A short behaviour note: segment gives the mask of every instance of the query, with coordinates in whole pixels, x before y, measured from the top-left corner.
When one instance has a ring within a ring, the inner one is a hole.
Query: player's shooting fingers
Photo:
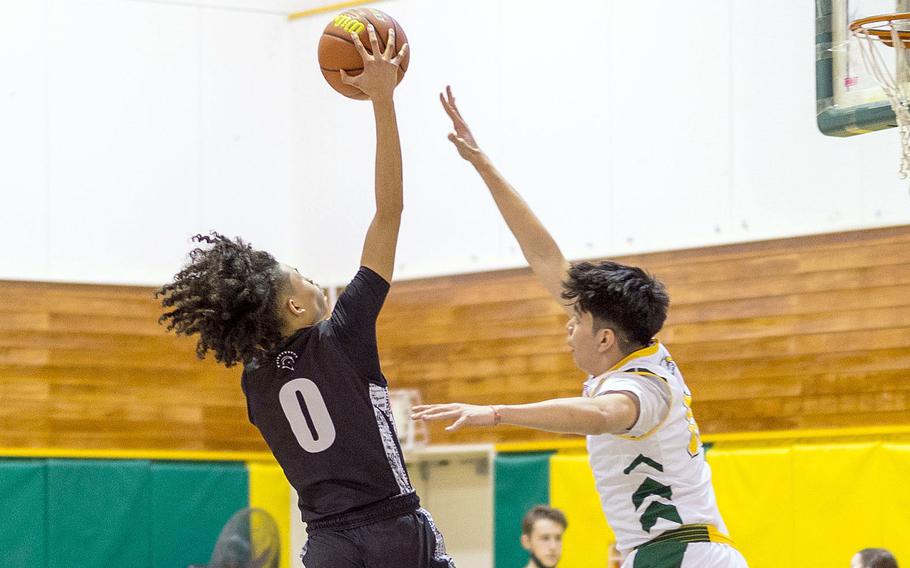
[[[406,42],[401,48],[397,55],[391,60],[392,63],[398,65],[402,61],[409,48],[409,46]]]
[[[374,26],[370,24],[368,27],[368,34],[371,45],[371,50],[373,54],[380,54],[381,52],[379,44],[378,39]]]
[[[364,62],[370,61],[374,60],[372,56],[365,48],[358,34],[352,32],[351,34],[354,45],[357,50],[360,54]]]
[[[395,53],[395,31],[394,27],[389,28],[387,38],[385,49],[383,53],[383,58],[387,60],[392,59]]]

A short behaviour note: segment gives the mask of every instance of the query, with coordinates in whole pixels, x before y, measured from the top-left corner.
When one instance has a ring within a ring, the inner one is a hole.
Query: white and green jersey
[[[625,435],[607,434],[587,437],[588,454],[605,515],[617,538],[617,547],[624,556],[637,547],[665,533],[685,525],[705,525],[712,534],[711,542],[725,542],[727,531],[718,509],[712,484],[710,468],[705,459],[697,425],[691,409],[691,394],[669,352],[658,342],[631,354],[606,373],[585,382],[584,396],[595,397],[614,392],[630,392],[640,400],[640,418]]]

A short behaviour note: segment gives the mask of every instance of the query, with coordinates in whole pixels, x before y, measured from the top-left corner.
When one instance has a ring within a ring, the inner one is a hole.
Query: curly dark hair
[[[155,293],[156,298],[162,297],[162,308],[172,308],[159,318],[159,322],[180,335],[200,335],[195,352],[202,359],[212,350],[217,361],[229,368],[239,362],[248,364],[256,358],[273,350],[282,339],[282,323],[278,309],[280,296],[290,288],[289,276],[282,271],[278,262],[267,252],[256,250],[239,238],[232,239],[212,231],[209,235],[195,235],[191,240],[211,246],[196,248],[189,253],[189,263],[175,275],[173,282],[165,285]]]
[[[597,263],[583,262],[572,265],[568,273],[568,278],[563,284],[562,298],[575,304],[576,308],[593,315],[595,322],[595,330],[607,327],[613,328],[619,335],[620,347],[628,353],[635,347],[646,346],[661,329],[666,318],[670,300],[665,287],[660,281],[640,268],[623,265],[612,261],[604,261]]]

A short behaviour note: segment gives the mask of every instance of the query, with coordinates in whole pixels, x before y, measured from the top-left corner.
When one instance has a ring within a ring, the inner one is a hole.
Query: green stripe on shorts
[[[634,559],[633,568],[681,568],[685,551],[688,545],[687,543],[672,541],[666,541],[649,545],[638,549]]]

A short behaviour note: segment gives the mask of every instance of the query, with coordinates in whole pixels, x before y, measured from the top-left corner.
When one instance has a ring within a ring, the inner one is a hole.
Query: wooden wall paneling
[[[829,427],[910,422],[906,392],[910,381],[910,228],[903,227],[630,257],[619,261],[643,266],[666,282],[672,297],[671,315],[660,337],[673,352],[695,394],[697,415],[703,432]],[[479,403],[532,401],[544,398],[551,385],[559,385],[553,396],[576,396],[582,379],[564,345],[564,316],[527,271],[508,271],[497,285],[486,275],[450,277],[434,295],[431,281],[397,284],[379,324],[384,361],[395,361],[388,375],[413,387],[424,385],[425,399],[436,402],[456,400]],[[433,425],[432,434],[440,442],[492,440],[532,440],[553,436],[515,428],[447,433]],[[514,310],[528,318],[520,331],[501,332],[498,340],[490,335],[512,324],[502,311],[509,308],[511,291],[526,304]],[[461,318],[463,326],[485,326],[483,333],[449,333],[445,349],[437,344],[450,326]],[[543,376],[527,372],[537,361],[544,361]],[[538,313],[552,314],[550,330]],[[406,325],[413,331],[402,335],[397,326]],[[435,386],[442,380],[449,388]]]
[[[633,256],[616,260],[645,267],[666,282],[673,300],[668,321],[659,337],[674,354],[694,394],[696,414],[703,433],[910,423],[910,226],[881,229]],[[194,341],[166,334],[156,321],[161,312],[150,288],[0,281],[0,447],[43,447],[262,451],[266,449],[247,419],[237,368],[227,369],[195,358]],[[381,360],[393,387],[420,389],[426,402],[519,403],[578,394],[585,375],[575,367],[565,343],[565,315],[526,269],[396,282],[377,325]],[[432,424],[430,430],[433,443],[552,440],[553,434],[509,427],[444,432],[444,424]]]

